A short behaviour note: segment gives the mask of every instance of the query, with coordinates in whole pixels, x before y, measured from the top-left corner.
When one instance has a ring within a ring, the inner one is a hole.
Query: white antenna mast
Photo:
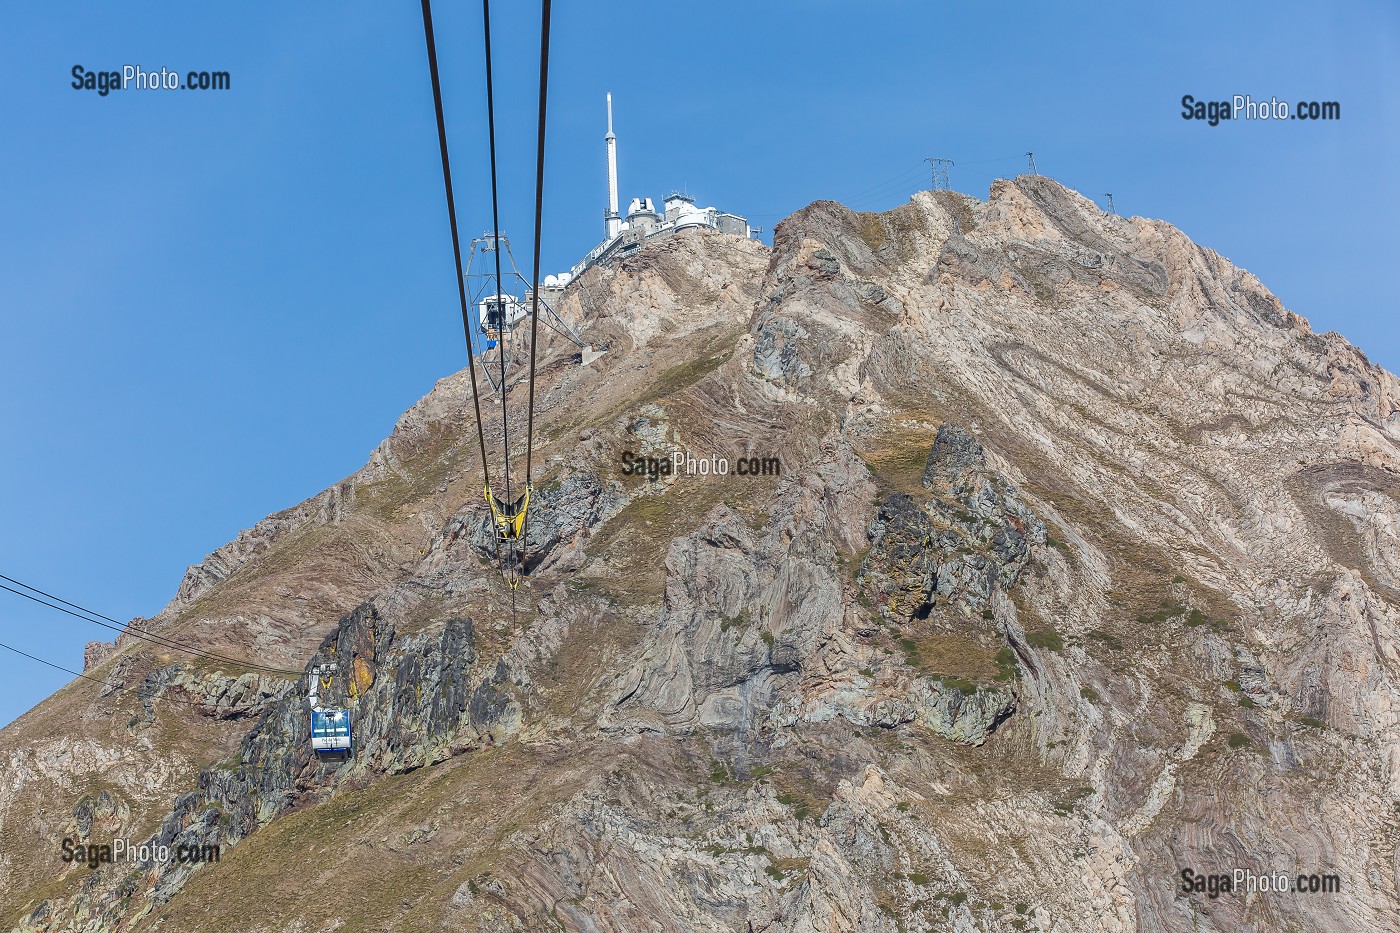
[[[606,227],[606,238],[611,239],[618,234],[621,225],[618,213],[618,189],[616,155],[616,137],[613,131],[612,100],[610,91],[607,96],[608,129],[605,138],[608,174],[608,207],[605,215]]]

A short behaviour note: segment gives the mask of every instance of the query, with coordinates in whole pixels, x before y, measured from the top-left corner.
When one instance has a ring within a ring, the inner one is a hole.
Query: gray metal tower
[[[1033,152],[1027,150],[1026,154],[1028,161],[1028,169],[1030,174],[1034,175],[1038,175],[1037,169]]]
[[[1107,203],[1108,213],[1116,215],[1116,211],[1113,194],[1111,193],[1105,193]]]
[[[932,176],[932,190],[950,190],[949,170],[955,164],[952,160],[940,158],[927,158],[924,160],[931,164]]]

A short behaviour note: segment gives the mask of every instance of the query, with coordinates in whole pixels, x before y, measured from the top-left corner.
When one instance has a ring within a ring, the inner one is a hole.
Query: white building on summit
[[[713,207],[697,207],[694,198],[679,192],[673,192],[664,199],[662,209],[659,213],[650,197],[633,197],[625,217],[619,214],[616,150],[616,137],[613,131],[612,102],[610,92],[607,96],[608,130],[605,137],[608,177],[608,203],[604,213],[605,238],[565,275],[547,277],[541,288],[561,288],[592,264],[631,253],[649,239],[667,237],[683,231],[704,228],[747,238],[753,233],[745,217],[721,211]]]

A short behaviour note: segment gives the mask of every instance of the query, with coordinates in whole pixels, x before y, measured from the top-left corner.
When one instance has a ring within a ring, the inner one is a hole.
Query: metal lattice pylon
[[[932,181],[932,190],[950,190],[950,180],[949,171],[955,164],[952,160],[940,158],[928,158],[924,161],[931,163]]]

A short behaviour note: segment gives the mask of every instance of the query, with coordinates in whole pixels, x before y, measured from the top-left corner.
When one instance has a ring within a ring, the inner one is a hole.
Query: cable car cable
[[[475,366],[475,357],[462,263],[460,243],[451,175],[433,26],[429,0],[421,0],[425,39],[434,103],[441,162],[453,249],[463,325],[469,354],[471,387],[485,484],[489,489],[489,472]]]
[[[487,103],[488,134],[493,234],[493,251],[495,271],[495,303],[501,322],[503,347],[506,339],[507,311],[502,293],[502,278],[500,252],[500,231],[498,201],[498,177],[494,119],[494,92],[489,0],[482,0],[483,16],[484,60]],[[500,355],[503,460],[504,482],[507,503],[514,503],[509,462],[509,427],[506,378],[506,355],[503,351]],[[509,540],[512,564],[516,553],[514,540]],[[486,494],[490,495],[489,481]]]
[[[2,577],[34,591],[97,617],[93,618],[48,602],[32,595],[0,584],[0,589],[22,597],[63,613],[122,634],[126,633],[164,648],[178,650],[203,659],[224,663],[264,673],[301,677],[301,672],[285,670],[211,653],[179,641],[128,625],[124,627],[119,623],[115,625],[100,620],[110,618],[75,605],[43,591],[7,577]]]
[[[97,683],[115,690],[126,689],[125,685],[112,682],[73,670],[24,651],[0,641],[0,647],[62,672]],[[147,698],[152,700],[159,699],[166,702],[182,703],[207,708],[208,704],[201,701],[188,700],[167,696],[154,696]]]
[[[534,237],[532,275],[532,304],[530,342],[530,358],[528,386],[526,466],[525,476],[527,491],[532,485],[533,420],[534,416],[536,356],[538,326],[539,280],[540,276],[547,103],[551,10],[551,0],[542,0],[542,13],[537,140],[537,162]],[[528,526],[528,511],[522,527],[522,538]]]
[[[232,665],[263,673],[302,677],[304,672],[281,669],[211,653],[179,641],[128,625],[113,624],[111,618],[91,611],[1,574],[0,579],[10,581],[63,604],[58,605],[0,583],[0,589],[22,597],[71,616],[120,633],[125,633],[165,648],[178,650],[200,658]],[[63,606],[65,605],[81,610],[81,614]]]
[[[110,622],[119,625],[123,625],[119,620],[68,601],[38,588],[0,573],[0,579],[16,585],[30,591],[87,614]]]
[[[421,0],[439,143],[464,328],[469,352],[473,398],[481,456],[484,491],[496,530],[495,551],[500,568],[513,592],[517,588],[523,563],[523,536],[531,494],[534,395],[538,309],[539,236],[542,223],[543,158],[550,4],[545,0],[542,8],[540,132],[537,169],[535,261],[532,300],[535,317],[531,326],[530,392],[527,413],[527,444],[526,489],[519,501],[515,501],[510,463],[510,415],[507,399],[506,353],[502,351],[500,361],[501,413],[505,502],[496,498],[491,487],[470,318],[450,170],[430,0]],[[499,178],[494,116],[494,74],[489,0],[482,0],[483,39],[487,100],[489,159],[491,176],[492,245],[494,254],[495,294],[484,311],[506,333],[508,313],[502,293],[503,281],[500,253],[502,240],[499,219]],[[516,603],[512,594],[512,612]]]

